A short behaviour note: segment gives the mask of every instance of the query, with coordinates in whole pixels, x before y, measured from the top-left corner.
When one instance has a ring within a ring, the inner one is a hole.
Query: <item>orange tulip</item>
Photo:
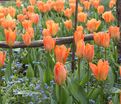
[[[86,22],[87,18],[87,14],[82,12],[80,12],[79,14],[78,12],[78,17],[77,17],[79,22]]]
[[[8,7],[8,15],[9,13],[11,17],[14,17],[16,13],[16,9],[12,7]]]
[[[106,48],[109,47],[110,43],[110,37],[109,33],[101,32],[97,32],[99,33],[94,33],[94,40],[97,45],[102,46]]]
[[[39,20],[39,15],[37,14],[31,14],[30,19],[34,24],[38,24]]]
[[[119,68],[120,75],[121,77],[121,65]]]
[[[102,18],[106,21],[104,22],[110,23],[108,22],[113,22],[115,19],[111,11],[107,11],[103,13]]]
[[[26,29],[26,32],[31,36],[29,37],[34,38],[34,29],[31,27],[30,27]]]
[[[73,14],[75,11],[75,6],[77,6],[73,3],[71,3],[70,6],[70,8]]]
[[[16,39],[16,32],[11,30],[12,29],[7,30],[7,29],[4,30],[6,42],[11,48],[13,46]]]
[[[77,26],[76,31],[80,32],[78,33],[83,33],[83,27],[81,26]]]
[[[58,0],[54,2],[54,7],[53,5],[54,10],[58,12],[62,12],[64,9],[64,2],[62,0]]]
[[[110,26],[109,29],[109,33],[111,37],[116,39],[119,40],[120,38],[120,28],[116,26]]]
[[[109,65],[108,61],[102,61],[101,58],[98,62],[97,66],[94,64],[93,63],[89,63],[91,69],[96,79],[101,81],[106,80],[109,70]]]
[[[102,14],[104,11],[104,7],[105,6],[102,5],[98,6],[97,10],[98,14]]]
[[[36,4],[36,0],[29,0],[29,2],[31,5],[35,5]]]
[[[16,0],[16,5],[19,9],[21,7],[21,3],[22,4],[20,0]]]
[[[75,31],[74,34],[74,40],[76,45],[79,40],[84,40],[84,35],[82,31]]]
[[[44,13],[50,11],[52,4],[47,3],[45,4],[44,2],[40,1],[38,1],[37,4],[39,10]]]
[[[29,12],[33,13],[34,11],[34,6],[32,5],[31,5],[27,6],[28,13]]]
[[[65,46],[66,45],[59,45],[61,46],[56,46],[54,50],[55,55],[57,63],[58,62],[60,62],[64,64],[65,63],[70,51],[70,48],[67,49]]]
[[[14,20],[9,20],[3,19],[3,21],[1,23],[2,27],[7,29],[11,28],[9,29],[15,29],[16,25],[16,24]]]
[[[32,21],[28,20],[24,20],[22,23],[22,26],[25,27],[23,28],[27,30],[29,27],[32,27]]]
[[[69,0],[69,3],[76,3],[76,0]]]
[[[79,40],[76,45],[76,56],[81,59],[83,57],[85,48],[85,44],[83,40]]]
[[[91,3],[88,1],[84,1],[83,4],[85,9],[87,10],[91,9],[90,8]]]
[[[46,50],[50,52],[53,48],[54,50],[55,45],[55,41],[56,42],[51,36],[45,36],[43,39],[43,43]]]
[[[63,64],[59,62],[57,62],[54,67],[54,77],[55,81],[58,85],[62,85],[66,79],[67,75],[67,72]]]
[[[5,52],[0,51],[0,69],[4,64],[6,56]]]
[[[99,33],[94,33],[93,39],[94,37],[94,42],[99,46],[101,46],[101,37],[103,34],[103,32],[97,32]]]
[[[98,27],[100,26],[101,22],[100,20],[97,21],[96,19],[92,19],[88,21],[87,24],[87,29],[91,32],[97,31]]]
[[[59,27],[58,23],[56,23],[52,20],[47,20],[46,22],[47,30],[48,28],[52,36],[53,34],[53,36],[56,35],[57,31],[58,33]]]
[[[83,6],[82,8],[79,4],[78,9],[78,13],[79,13],[83,11]]]
[[[17,18],[21,23],[25,18],[26,17],[22,14],[18,14],[17,17]]]
[[[25,45],[29,46],[31,43],[31,39],[30,35],[26,32],[26,34],[22,35],[22,39],[23,39]]]
[[[43,29],[42,33],[44,37],[45,36],[51,36],[51,34],[49,30],[50,29]]]
[[[22,11],[23,14],[26,14],[27,13],[27,9],[25,8],[23,8]]]
[[[64,11],[64,15],[69,18],[72,16],[72,10],[68,8],[65,10]]]
[[[3,13],[5,17],[8,13],[8,8],[7,7],[3,7],[1,8],[0,9],[0,13]]]
[[[92,6],[96,9],[99,5],[100,4],[100,0],[93,0],[92,2]]]
[[[64,23],[65,26],[67,30],[73,29],[72,28],[72,23],[71,18],[70,20],[66,20]]]
[[[94,56],[94,45],[86,44],[84,52],[84,57],[89,61],[87,62],[91,62],[93,60]]]
[[[101,42],[102,46],[106,48],[109,47],[110,43],[110,37],[109,33],[104,33],[101,38]]]
[[[109,4],[109,8],[115,7],[113,6],[116,5],[116,0],[110,0]]]

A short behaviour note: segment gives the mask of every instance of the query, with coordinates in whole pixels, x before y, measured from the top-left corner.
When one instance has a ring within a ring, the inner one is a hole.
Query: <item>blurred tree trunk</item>
[[[117,16],[118,25],[120,28],[120,33],[121,31],[121,0],[117,0],[116,6]],[[121,63],[121,37],[119,42],[118,43],[118,47],[117,45],[118,49],[118,52],[119,58],[118,62]]]

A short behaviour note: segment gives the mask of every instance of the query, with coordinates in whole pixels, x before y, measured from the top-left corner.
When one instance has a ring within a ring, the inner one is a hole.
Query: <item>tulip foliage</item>
[[[16,0],[16,2],[8,2],[0,5],[0,41],[4,42],[8,45],[8,49],[0,48],[0,104],[121,104],[121,67],[120,62],[121,58],[118,54],[118,49],[117,45],[120,40],[120,27],[118,27],[118,23],[116,15],[116,0],[78,0],[78,9],[76,6],[76,0]],[[68,44],[58,43],[58,38],[63,37],[68,37],[73,35],[73,43]],[[37,40],[42,40],[44,46],[36,48],[31,48],[33,41],[40,42]],[[21,44],[26,46],[28,48],[18,48],[14,49],[14,45],[19,43],[15,41],[23,42]],[[93,40],[89,41],[85,41],[85,36],[91,35],[93,36]],[[72,65],[73,61],[75,65],[74,70],[72,70]],[[76,10],[77,9],[77,17],[75,16]],[[75,60],[71,60],[73,56]],[[77,22],[75,25],[75,20]]]

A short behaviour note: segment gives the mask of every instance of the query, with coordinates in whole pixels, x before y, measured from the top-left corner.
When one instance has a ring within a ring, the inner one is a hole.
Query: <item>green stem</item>
[[[9,66],[10,70],[9,68],[10,72],[9,74],[11,75],[12,73],[12,48],[10,48],[9,51]]]
[[[88,68],[87,73],[88,78],[87,87],[87,93],[89,90],[89,82],[90,78],[89,69],[89,62],[87,61]]]
[[[59,104],[61,104],[61,85],[59,85]]]
[[[82,59],[78,58],[78,77],[80,80],[80,64],[81,60]]]
[[[106,47],[105,50],[105,61],[107,57]]]

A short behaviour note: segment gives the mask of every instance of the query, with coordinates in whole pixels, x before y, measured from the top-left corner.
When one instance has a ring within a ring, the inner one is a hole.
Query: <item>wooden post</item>
[[[74,72],[75,66],[75,45],[74,38],[73,38],[72,51],[72,65],[71,63],[72,67],[71,65],[72,71],[73,72]],[[74,33],[76,31],[77,25],[77,21],[78,9],[78,0],[76,0],[75,15],[74,28]]]
[[[117,0],[116,4],[117,18],[118,25],[120,28],[120,33],[121,31],[121,0]],[[117,46],[118,48],[118,53],[119,57],[118,62],[121,63],[121,39],[120,37],[120,41],[119,41]]]

